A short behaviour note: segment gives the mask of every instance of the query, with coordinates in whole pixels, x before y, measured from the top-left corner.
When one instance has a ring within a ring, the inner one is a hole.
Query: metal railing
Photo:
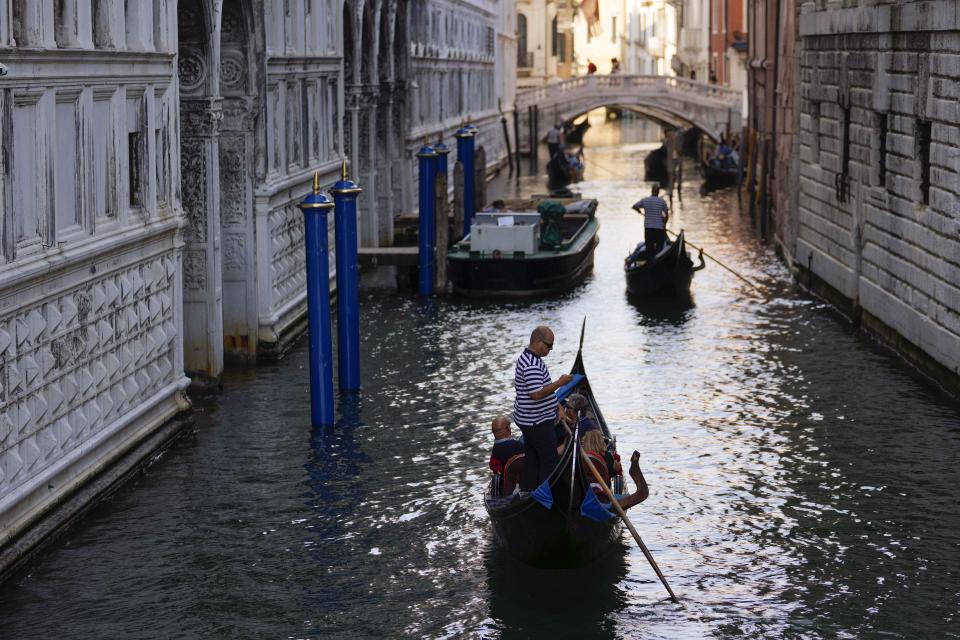
[[[534,52],[530,51],[518,51],[518,68],[532,68],[534,65]]]

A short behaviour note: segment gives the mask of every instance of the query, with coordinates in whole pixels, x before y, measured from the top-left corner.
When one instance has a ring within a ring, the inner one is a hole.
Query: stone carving
[[[178,72],[181,90],[186,93],[195,91],[202,87],[206,78],[207,69],[205,60],[202,52],[197,49],[191,47],[181,46],[179,55]]]
[[[293,204],[285,207],[278,207],[270,212],[269,219],[271,234],[271,251],[272,255],[271,270],[275,308],[281,306],[306,289],[303,220],[303,215]],[[329,216],[332,230],[333,216]],[[329,246],[333,246],[333,238]]]
[[[205,242],[207,238],[207,178],[206,145],[205,141],[199,140],[184,139],[181,144],[181,184],[183,208],[187,219],[187,226],[186,237],[188,241]]]
[[[100,431],[149,399],[174,380],[176,330],[173,300],[177,263],[173,254],[166,254],[124,268],[105,277],[94,278],[66,292],[17,309],[0,320],[0,495],[6,495],[28,482],[55,461],[85,446]]]
[[[223,262],[224,270],[236,271],[240,272],[244,271],[246,264],[246,248],[245,235],[241,232],[239,233],[225,233],[223,236]]]
[[[185,289],[192,291],[202,291],[206,290],[207,282],[207,255],[204,249],[192,249],[184,251],[183,258],[183,285]]]
[[[247,164],[247,150],[244,134],[222,135],[220,142],[220,202],[221,220],[223,226],[243,224],[248,207],[246,186],[248,177]]]
[[[226,51],[222,53],[221,66],[221,88],[224,93],[229,92],[241,92],[245,90],[246,86],[246,72],[244,59],[242,52]]]

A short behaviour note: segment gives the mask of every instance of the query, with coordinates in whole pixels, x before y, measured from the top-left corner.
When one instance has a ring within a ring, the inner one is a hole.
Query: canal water
[[[700,195],[698,181],[685,182],[670,225],[759,284],[762,295],[712,263],[694,277],[692,304],[636,306],[626,298],[621,261],[643,231],[631,204],[646,193],[641,161],[653,145],[638,142],[633,123],[597,124],[587,135],[587,180],[578,186],[585,196],[598,198],[601,228],[594,275],[565,296],[525,302],[421,301],[380,278],[365,278],[362,299],[363,392],[340,403],[341,424],[327,431],[309,428],[306,342],[277,363],[227,373],[223,394],[196,401],[196,427],[132,483],[90,514],[27,573],[0,588],[0,638],[450,638],[957,637],[960,633],[960,415],[955,404],[897,360],[855,332],[824,305],[797,291],[770,247],[758,241],[732,190]],[[510,411],[512,366],[534,325],[549,324],[556,330],[556,346],[546,361],[555,377],[572,364],[582,320],[586,318],[584,359],[594,390],[623,454],[638,450],[652,496],[629,514],[683,604],[673,605],[629,535],[600,562],[578,570],[539,571],[520,565],[494,546],[482,501],[492,415]],[[524,179],[520,190],[540,190],[541,183]]]

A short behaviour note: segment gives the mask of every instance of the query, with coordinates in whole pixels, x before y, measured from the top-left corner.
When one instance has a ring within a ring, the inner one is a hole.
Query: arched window
[[[518,14],[518,60],[517,64],[519,68],[526,68],[532,66],[528,61],[527,46],[528,46],[527,27],[527,20],[524,14]]]

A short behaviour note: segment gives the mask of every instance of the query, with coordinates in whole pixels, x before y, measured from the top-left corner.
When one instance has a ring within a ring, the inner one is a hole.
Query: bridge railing
[[[540,86],[517,90],[516,105],[518,109],[525,109],[531,105],[545,106],[564,103],[587,94],[618,94],[626,90],[655,90],[681,97],[685,96],[698,98],[702,100],[722,103],[731,107],[738,105],[741,99],[741,93],[735,90],[710,84],[673,76],[655,75],[625,75],[619,74],[603,75],[592,74],[573,78]]]

